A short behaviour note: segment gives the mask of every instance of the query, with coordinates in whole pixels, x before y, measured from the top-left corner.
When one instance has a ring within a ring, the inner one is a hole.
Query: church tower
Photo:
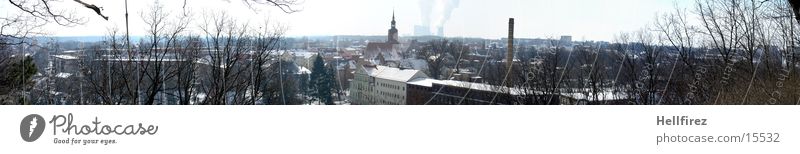
[[[391,27],[388,32],[388,36],[387,43],[394,44],[399,44],[398,29],[397,31],[396,26],[395,15],[393,11],[392,21],[391,22]]]

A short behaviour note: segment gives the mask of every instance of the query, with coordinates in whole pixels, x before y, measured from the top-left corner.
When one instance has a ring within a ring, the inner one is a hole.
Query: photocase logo
[[[27,142],[32,142],[38,139],[42,134],[44,130],[45,126],[45,122],[42,116],[41,116],[37,114],[32,114],[23,118],[20,124],[20,134],[23,140]]]

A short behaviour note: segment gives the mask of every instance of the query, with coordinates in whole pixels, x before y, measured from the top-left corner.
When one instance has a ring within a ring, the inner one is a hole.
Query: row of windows
[[[355,87],[358,88],[356,89],[362,91],[367,90],[371,91],[372,90],[372,86],[366,86],[363,84],[359,84],[357,82]]]
[[[395,85],[384,83],[378,83],[378,87],[379,86],[383,87],[397,90],[401,90],[405,91],[406,90],[405,87]]]
[[[361,95],[361,97],[366,101],[361,104],[374,104],[372,103],[378,104],[395,105],[401,105],[403,101],[399,102],[395,102],[383,99],[384,98],[375,98],[368,95]]]
[[[380,91],[379,93],[385,97],[389,97],[397,99],[406,99],[404,98],[406,97],[401,95],[388,92]]]
[[[360,96],[361,100],[365,101],[364,104],[371,104],[373,103],[378,104],[382,104],[397,105],[404,104],[406,97],[404,94],[399,94],[393,93],[389,91],[383,91],[376,89],[372,89],[375,87],[379,87],[383,88],[392,89],[395,91],[400,91],[404,92],[406,90],[405,86],[400,86],[387,83],[379,82],[375,82],[375,78],[368,76],[359,74],[355,76],[355,88],[359,91],[363,91],[367,95],[357,95],[357,97]],[[393,100],[399,100],[397,101],[391,101]],[[363,84],[368,83],[370,84]]]

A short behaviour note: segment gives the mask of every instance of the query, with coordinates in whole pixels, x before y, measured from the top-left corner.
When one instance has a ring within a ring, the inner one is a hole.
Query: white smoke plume
[[[428,26],[429,28],[430,24],[431,17],[434,1],[434,0],[420,0],[419,2],[420,6],[422,22],[422,26]]]
[[[453,10],[457,8],[461,0],[419,0],[420,7],[422,20],[422,25],[431,28],[438,28],[443,26],[450,18],[452,14]],[[430,31],[435,31],[434,29]]]

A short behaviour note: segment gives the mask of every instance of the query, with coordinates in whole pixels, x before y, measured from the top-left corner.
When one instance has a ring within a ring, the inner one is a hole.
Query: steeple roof
[[[393,9],[393,12],[391,24],[392,27],[395,27],[396,23],[395,17],[395,13]]]

